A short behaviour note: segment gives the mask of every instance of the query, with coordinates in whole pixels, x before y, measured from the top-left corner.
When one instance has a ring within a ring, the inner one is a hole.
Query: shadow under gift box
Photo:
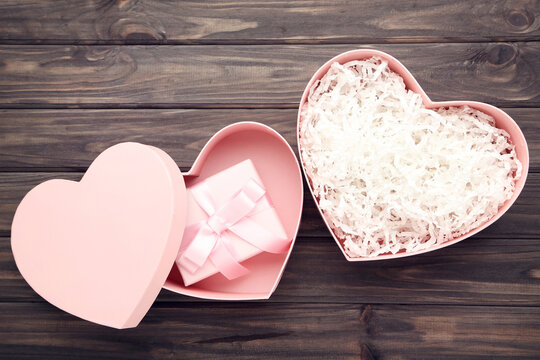
[[[222,300],[244,300],[268,298],[276,288],[293,247],[301,216],[303,196],[302,178],[297,160],[291,148],[279,134],[267,126],[253,122],[235,123],[223,129],[210,139],[187,174],[181,174],[174,161],[163,151],[154,147],[135,143],[124,143],[113,146],[99,155],[79,182],[58,179],[46,181],[32,189],[19,204],[12,225],[12,248],[15,260],[22,275],[32,288],[47,301],[63,310],[86,320],[116,328],[127,328],[137,326],[154,301],[162,287],[185,295]],[[252,273],[231,281],[217,274],[190,286],[185,286],[174,262],[178,254],[187,217],[187,189],[219,172],[248,159],[254,164],[291,243],[288,251],[280,254],[260,254],[244,262]]]

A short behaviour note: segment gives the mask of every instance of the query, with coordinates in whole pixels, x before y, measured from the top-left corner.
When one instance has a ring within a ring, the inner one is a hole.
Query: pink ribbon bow
[[[207,220],[186,227],[183,238],[177,263],[189,272],[194,273],[209,259],[219,271],[230,280],[249,273],[249,270],[238,262],[234,249],[231,245],[228,232],[233,233],[261,250],[272,253],[280,253],[286,251],[291,240],[281,238],[249,218],[254,214],[272,207],[267,199],[265,189],[251,178],[237,194],[221,207],[216,210],[211,193],[206,185],[202,183],[192,188],[192,193],[196,202],[205,212],[208,216]]]

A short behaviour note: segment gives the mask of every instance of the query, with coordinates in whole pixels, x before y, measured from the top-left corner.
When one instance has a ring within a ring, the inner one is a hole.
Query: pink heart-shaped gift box
[[[44,182],[30,191],[19,204],[12,225],[12,249],[17,266],[25,279],[34,290],[49,302],[63,310],[86,320],[116,328],[127,328],[137,326],[154,301],[162,287],[184,295],[221,300],[247,300],[268,298],[277,286],[293,247],[302,212],[303,188],[301,173],[296,157],[285,139],[269,127],[255,122],[242,122],[226,127],[214,135],[205,146],[188,173],[182,174],[174,161],[163,151],[154,147],[136,143],[123,143],[110,147],[96,158],[80,182],[56,179]],[[186,222],[186,189],[225,169],[249,158],[256,168],[291,243],[287,253],[279,254],[261,254],[245,262],[251,272],[246,276],[230,281],[218,274],[188,287],[184,285],[175,263]]]
[[[414,77],[403,64],[389,54],[380,51],[369,49],[360,49],[346,52],[338,55],[328,61],[317,70],[306,86],[300,101],[297,122],[297,140],[301,163],[306,175],[307,182],[315,202],[323,219],[343,254],[348,261],[365,261],[398,258],[428,252],[454,244],[477,233],[493,223],[507,211],[517,198],[523,189],[527,177],[529,166],[529,156],[527,144],[524,136],[518,125],[510,116],[500,109],[488,104],[472,101],[454,101],[434,102],[428,97]],[[426,108],[431,109],[466,105],[492,116],[495,120],[497,127],[506,130],[510,136],[510,140],[515,146],[516,154],[522,165],[522,174],[515,184],[515,189],[511,198],[505,202],[496,215],[487,222],[463,235],[430,248],[414,252],[401,252],[394,254],[384,254],[373,257],[351,257],[345,251],[341,240],[333,231],[329,221],[319,207],[318,200],[313,193],[312,186],[306,173],[303,159],[301,155],[302,151],[301,144],[299,140],[301,115],[302,109],[307,100],[311,87],[327,73],[331,65],[336,62],[344,64],[350,61],[366,59],[371,57],[378,57],[388,62],[389,68],[403,78],[406,88],[420,95]]]

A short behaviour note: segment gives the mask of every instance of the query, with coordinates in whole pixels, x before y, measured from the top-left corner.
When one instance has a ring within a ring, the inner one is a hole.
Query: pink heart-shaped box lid
[[[162,150],[150,146],[134,143],[123,143],[108,148],[96,158],[80,182],[56,179],[44,182],[31,190],[18,205],[12,225],[11,245],[16,263],[22,275],[33,289],[49,302],[63,310],[86,320],[116,328],[135,327],[146,313],[157,296],[175,260],[181,241],[186,219],[186,190],[181,172],[173,160]]]
[[[510,116],[500,109],[488,104],[472,101],[454,101],[434,102],[428,97],[414,77],[402,63],[387,53],[371,49],[359,49],[343,53],[331,59],[319,68],[308,83],[303,93],[299,106],[297,122],[297,140],[301,163],[305,173],[304,163],[301,154],[301,143],[298,138],[302,107],[306,103],[309,92],[314,83],[325,75],[334,61],[343,64],[355,60],[360,60],[372,57],[378,57],[387,61],[390,69],[402,77],[407,88],[417,93],[422,97],[424,105],[430,109],[465,105],[483,112],[493,117],[497,127],[506,130],[510,136],[510,140],[515,146],[516,153],[523,166],[521,177],[516,181],[514,193],[511,198],[505,202],[496,215],[487,222],[463,235],[427,249],[414,252],[400,252],[396,254],[384,254],[374,257],[351,257],[344,250],[341,239],[336,236],[326,218],[318,205],[318,201],[314,195],[308,175],[308,185],[323,219],[343,254],[348,261],[365,261],[398,258],[427,252],[451,245],[467,238],[481,231],[501,217],[515,201],[523,189],[528,174],[529,162],[529,155],[526,140],[518,125]]]
[[[247,159],[252,161],[263,183],[275,209],[291,242],[288,252],[280,254],[262,253],[242,263],[250,270],[249,274],[233,280],[227,280],[222,274],[217,274],[190,286],[186,287],[176,266],[173,267],[164,287],[172,291],[186,295],[202,298],[222,300],[248,300],[269,298],[276,288],[291,253],[299,226],[303,203],[303,184],[300,167],[292,148],[281,135],[269,127],[255,122],[240,122],[229,126],[216,133],[204,147],[188,173],[183,175],[188,188],[229,167]]]

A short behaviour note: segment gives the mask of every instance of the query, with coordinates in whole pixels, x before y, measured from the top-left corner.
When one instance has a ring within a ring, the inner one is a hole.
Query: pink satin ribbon
[[[183,238],[177,263],[189,272],[194,273],[209,259],[225,277],[231,280],[249,273],[249,270],[240,264],[230,241],[229,232],[233,233],[261,250],[272,253],[281,253],[287,250],[291,240],[281,238],[251,219],[250,216],[271,207],[266,195],[266,190],[251,178],[228,202],[216,210],[211,192],[207,185],[202,183],[192,188],[192,193],[196,202],[205,212],[208,216],[207,220],[186,227]]]

